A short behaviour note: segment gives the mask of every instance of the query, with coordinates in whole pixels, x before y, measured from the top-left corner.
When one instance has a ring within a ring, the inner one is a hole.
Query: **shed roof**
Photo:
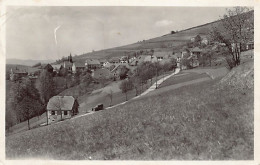
[[[49,101],[47,105],[47,110],[72,110],[75,100],[74,97],[70,96],[53,96]]]

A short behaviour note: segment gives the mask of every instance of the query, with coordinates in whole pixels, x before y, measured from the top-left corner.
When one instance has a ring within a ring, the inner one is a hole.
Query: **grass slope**
[[[252,62],[240,66],[232,71],[220,81],[215,79],[198,84],[187,86],[180,88],[147,98],[142,98],[131,101],[127,104],[106,111],[100,112],[73,120],[65,121],[60,124],[48,126],[14,135],[10,136],[6,138],[6,155],[8,159],[26,158],[31,157],[37,158],[62,159],[87,159],[91,156],[94,159],[126,159],[143,160],[152,159],[156,160],[161,159],[165,160],[172,159],[212,159],[216,160],[223,159],[253,159],[254,129],[253,105],[254,101],[253,92],[253,66]]]

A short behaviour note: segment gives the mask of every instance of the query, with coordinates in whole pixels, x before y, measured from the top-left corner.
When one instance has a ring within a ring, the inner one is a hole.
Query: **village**
[[[190,69],[205,65],[205,61],[209,61],[209,66],[214,66],[221,65],[221,61],[213,60],[211,53],[215,50],[225,46],[225,44],[216,42],[210,43],[206,37],[203,38],[199,35],[191,38],[187,45],[180,50],[165,51],[164,49],[159,49],[159,51],[149,50],[133,52],[127,53],[127,56],[113,57],[110,59],[87,59],[85,61],[74,61],[71,54],[66,58],[64,58],[52,64],[36,64],[35,66],[22,70],[15,68],[10,68],[10,81],[20,81],[23,79],[29,79],[35,82],[43,69],[50,73],[55,77],[64,77],[69,75],[73,79],[75,79],[75,75],[81,74],[85,72],[89,73],[94,83],[109,83],[104,86],[109,86],[110,80],[117,81],[121,81],[129,78],[136,72],[137,66],[143,65],[145,63],[149,63],[159,65],[169,71],[178,68],[182,70]],[[79,95],[71,95],[69,96],[54,96],[48,101],[47,108],[48,113],[47,124],[48,124],[69,118],[79,113],[78,109],[79,105],[76,99]],[[249,50],[253,49],[253,42],[248,42],[243,46],[243,50]],[[96,110],[101,110],[104,108],[101,102],[102,108],[96,108]],[[84,112],[89,112],[89,110],[84,110]],[[66,82],[65,86],[69,85]]]
[[[252,141],[253,133],[252,120],[254,69],[254,44],[253,11],[243,7],[244,12],[212,22],[182,30],[172,30],[165,35],[123,46],[79,54],[74,53],[72,49],[69,54],[59,54],[59,58],[52,62],[37,62],[30,66],[17,64],[6,64],[6,115],[5,128],[7,152],[7,156],[12,158],[43,155],[47,150],[47,157],[63,159],[86,159],[91,160],[110,159],[172,159],[172,155],[177,159],[223,159],[238,158],[236,150],[246,149],[241,154],[246,159],[252,159]],[[234,33],[229,26],[234,22],[232,18],[236,21],[246,20],[244,26],[236,27],[240,33]],[[59,49],[55,35],[61,24],[54,29],[55,39],[55,44],[54,48]],[[46,140],[42,143],[41,138]],[[17,145],[21,148],[16,150]],[[52,137],[53,141],[47,139]]]

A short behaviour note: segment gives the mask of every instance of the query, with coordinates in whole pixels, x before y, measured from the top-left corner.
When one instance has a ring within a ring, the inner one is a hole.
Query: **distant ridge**
[[[6,64],[15,64],[20,65],[33,66],[35,64],[40,62],[41,63],[52,63],[55,61],[53,60],[33,60],[27,59],[29,60],[15,59],[6,59]]]

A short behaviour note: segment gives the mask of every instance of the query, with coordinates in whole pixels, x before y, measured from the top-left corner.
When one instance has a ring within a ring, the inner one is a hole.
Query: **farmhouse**
[[[96,59],[87,59],[85,62],[85,64],[86,68],[91,69],[97,69],[101,68],[101,66],[100,62]]]
[[[51,123],[51,121],[56,121],[60,119],[69,118],[77,114],[78,113],[78,109],[79,105],[77,99],[71,96],[53,96],[49,101],[47,105],[47,113],[48,119]]]

